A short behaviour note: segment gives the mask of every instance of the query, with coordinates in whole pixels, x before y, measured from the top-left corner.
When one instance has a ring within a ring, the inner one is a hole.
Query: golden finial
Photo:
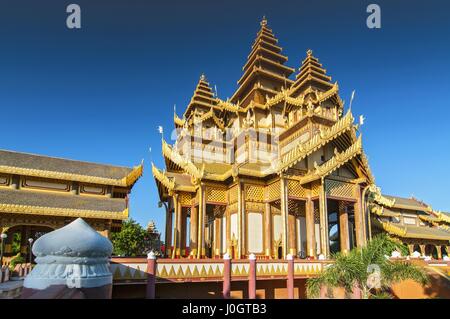
[[[267,24],[267,20],[265,15],[263,15],[262,21],[260,23],[261,26],[266,26]]]
[[[206,79],[205,75],[203,72],[200,77],[200,78],[201,81],[205,81]]]
[[[309,56],[307,57],[312,56],[313,52],[311,49],[308,49],[307,52],[307,56]]]

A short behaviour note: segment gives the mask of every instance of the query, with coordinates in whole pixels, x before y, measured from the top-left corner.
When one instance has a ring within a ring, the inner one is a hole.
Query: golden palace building
[[[153,165],[152,169],[161,201],[166,208],[165,253],[170,258],[209,258],[220,257],[227,253],[234,258],[246,258],[251,254],[264,259],[284,259],[289,254],[300,257],[328,259],[333,252],[346,251],[365,244],[371,237],[380,232],[386,232],[404,243],[411,250],[438,257],[447,254],[450,237],[448,214],[435,211],[428,205],[417,200],[382,195],[374,180],[363,146],[359,129],[363,119],[356,123],[351,110],[344,111],[344,103],[340,97],[338,83],[334,82],[312,50],[308,50],[298,70],[287,65],[288,58],[284,54],[267,22],[264,18],[249,54],[236,90],[230,99],[222,100],[215,94],[204,75],[200,77],[193,95],[182,116],[174,115],[174,124],[177,131],[177,140],[171,145],[163,139],[161,146],[166,168],[160,169]]]
[[[20,233],[20,251],[26,254],[28,250],[28,238],[36,239],[39,235],[61,227],[71,222],[80,216],[100,233],[108,237],[110,233],[121,229],[122,221],[128,218],[128,196],[134,184],[141,175],[143,169],[142,164],[133,168],[99,164],[10,151],[0,150],[0,231],[7,234],[5,249],[5,256],[12,254],[12,243],[15,233]]]

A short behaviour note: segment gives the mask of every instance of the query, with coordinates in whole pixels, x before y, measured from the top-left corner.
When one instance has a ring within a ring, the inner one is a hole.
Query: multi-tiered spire
[[[232,103],[238,103],[244,107],[252,101],[255,103],[264,104],[266,95],[272,96],[279,92],[281,89],[289,86],[293,82],[288,78],[295,70],[284,65],[288,59],[287,56],[281,54],[282,48],[277,45],[278,41],[275,37],[271,29],[268,28],[265,16],[260,23],[261,27],[258,33],[253,45],[247,61],[243,68],[244,73],[238,81],[239,86],[235,93],[231,99]]]
[[[215,99],[214,94],[204,74],[202,74],[197,85],[193,95],[189,104],[184,114],[185,118],[189,118],[190,114],[196,109],[199,109],[205,112],[209,111],[212,108],[217,104]]]
[[[303,60],[295,81],[291,88],[294,96],[296,96],[300,94],[304,91],[309,88],[315,89],[321,91],[326,91],[333,87],[333,85],[331,82],[331,77],[326,74],[326,69],[324,69],[318,58],[314,57],[312,50],[308,50],[306,58]]]

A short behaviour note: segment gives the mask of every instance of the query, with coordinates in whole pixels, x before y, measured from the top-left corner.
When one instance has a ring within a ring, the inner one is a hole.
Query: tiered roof
[[[241,102],[239,104],[244,107],[252,101],[255,103],[264,104],[266,95],[272,96],[278,92],[282,87],[286,88],[293,82],[288,77],[296,70],[283,64],[289,59],[282,53],[282,49],[278,44],[278,40],[274,35],[271,29],[268,28],[267,21],[264,17],[260,24],[261,26],[253,45],[250,53],[247,58],[247,61],[243,68],[244,73],[238,81],[239,86],[231,99],[233,103]],[[260,83],[263,79],[273,83],[272,88]]]
[[[324,69],[318,58],[314,57],[312,50],[308,50],[306,58],[303,60],[295,81],[291,88],[293,95],[297,96],[302,93],[305,89],[312,88],[317,89],[320,91],[326,91],[330,90],[334,86],[331,82],[331,77],[326,74],[326,69]]]
[[[198,83],[188,106],[184,114],[184,118],[188,119],[193,111],[198,108],[204,110],[208,110],[215,107],[217,103],[216,98],[215,100],[214,94],[204,74],[202,74],[199,79]]]

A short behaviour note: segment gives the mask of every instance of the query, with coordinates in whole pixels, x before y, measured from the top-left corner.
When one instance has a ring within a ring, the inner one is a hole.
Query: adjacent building
[[[120,230],[122,221],[128,217],[128,196],[134,184],[142,174],[143,168],[142,164],[133,168],[99,164],[10,151],[0,150],[0,231],[7,234],[5,246],[5,255],[11,254],[15,232],[20,234],[20,251],[25,254],[28,250],[28,239],[38,237],[42,234],[65,225],[77,218],[81,217],[95,229],[103,235],[108,237],[111,232]]]

